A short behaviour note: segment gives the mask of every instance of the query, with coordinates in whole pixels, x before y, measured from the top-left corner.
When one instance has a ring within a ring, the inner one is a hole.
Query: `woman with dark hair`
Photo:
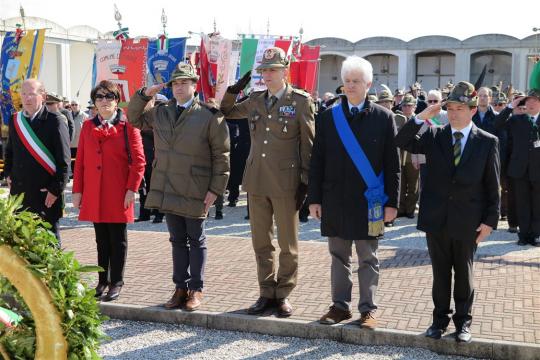
[[[117,300],[123,285],[123,275],[127,253],[127,223],[132,223],[134,219],[134,204],[135,196],[144,173],[145,160],[140,132],[129,124],[122,110],[118,108],[120,93],[117,85],[109,81],[102,81],[91,91],[91,99],[97,110],[97,116],[84,122],[81,131],[75,167],[72,199],[74,207],[80,209],[79,220],[93,222],[96,236],[98,264],[105,271],[100,273],[95,296],[105,301]],[[108,293],[102,296],[108,285]]]

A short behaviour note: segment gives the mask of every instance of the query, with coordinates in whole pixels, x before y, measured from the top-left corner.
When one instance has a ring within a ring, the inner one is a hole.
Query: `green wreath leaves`
[[[35,214],[25,211],[19,212],[22,201],[22,196],[0,199],[0,245],[7,245],[19,256],[29,263],[28,268],[43,281],[50,291],[55,305],[62,320],[62,328],[68,347],[68,356],[69,360],[82,359],[101,359],[97,353],[99,342],[106,338],[100,326],[105,317],[101,315],[94,296],[95,291],[91,289],[81,280],[80,272],[94,272],[101,269],[95,266],[81,266],[75,258],[73,252],[64,252],[56,248],[56,237],[49,231],[50,225],[46,223]],[[7,329],[0,323],[0,344],[12,359],[33,359],[35,351],[35,323],[24,301],[13,286],[4,278],[0,277],[0,306],[22,315],[23,319],[16,327]]]

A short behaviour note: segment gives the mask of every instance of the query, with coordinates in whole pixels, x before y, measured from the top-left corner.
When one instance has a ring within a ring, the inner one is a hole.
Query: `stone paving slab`
[[[478,255],[475,265],[476,300],[474,305],[472,332],[476,338],[540,344],[540,259],[526,253],[519,252],[500,255]],[[430,325],[432,312],[431,291],[431,268],[427,251],[419,249],[395,248],[383,247],[378,251],[381,262],[381,274],[378,295],[379,309],[378,314],[379,328],[421,333]],[[250,239],[234,237],[210,236],[208,240],[208,260],[206,271],[205,295],[202,310],[215,313],[243,314],[245,310],[258,296],[255,261]],[[172,276],[171,250],[167,232],[129,231],[129,246],[124,289],[117,303],[136,306],[155,306],[168,300],[174,288]],[[301,241],[299,245],[299,272],[298,285],[289,298],[295,309],[292,320],[316,322],[326,311],[331,302],[329,278],[330,258],[325,241]],[[62,233],[63,243],[67,250],[75,251],[77,257],[82,263],[93,264],[97,261],[93,228],[63,228]],[[358,302],[358,286],[355,278],[353,292],[353,304]],[[360,317],[356,309],[352,324]],[[264,316],[275,316],[269,313]]]

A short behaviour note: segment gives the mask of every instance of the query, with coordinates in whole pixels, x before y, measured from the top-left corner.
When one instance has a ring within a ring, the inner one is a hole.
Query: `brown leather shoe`
[[[324,315],[323,315],[319,321],[321,324],[330,325],[336,324],[341,322],[342,321],[349,319],[353,316],[351,311],[347,311],[340,309],[333,305],[331,305],[329,311]]]
[[[186,301],[188,294],[187,290],[185,289],[176,289],[173,295],[170,300],[166,303],[165,302],[164,307],[167,309],[173,309],[182,307]]]
[[[361,328],[372,330],[376,328],[377,326],[377,321],[375,317],[375,311],[368,311],[370,312],[365,312],[361,313],[360,324]]]
[[[203,296],[203,295],[202,291],[199,291],[189,290],[188,295],[187,301],[185,306],[185,310],[188,311],[194,311],[198,309],[200,307]]]
[[[282,298],[284,299],[277,299],[277,313],[278,317],[288,317],[292,315],[293,309],[287,298]]]

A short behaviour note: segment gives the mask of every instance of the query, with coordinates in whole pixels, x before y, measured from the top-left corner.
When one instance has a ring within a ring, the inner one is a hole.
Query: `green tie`
[[[458,166],[461,156],[461,148],[462,150],[461,143],[461,139],[463,138],[463,134],[462,133],[458,131],[453,134],[454,138],[455,138],[455,142],[453,146],[454,160],[454,166]]]

